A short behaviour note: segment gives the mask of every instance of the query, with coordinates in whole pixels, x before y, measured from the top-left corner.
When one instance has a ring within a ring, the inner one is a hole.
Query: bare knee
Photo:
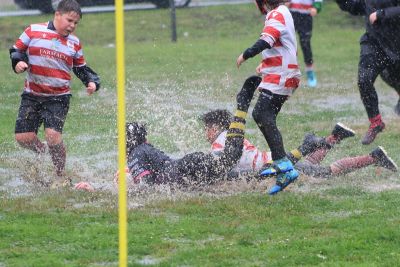
[[[45,131],[45,138],[49,146],[51,146],[59,144],[62,142],[62,134],[59,132],[55,130],[50,128],[46,128]]]
[[[16,133],[15,136],[15,140],[20,144],[25,144],[34,142],[37,138],[37,137],[36,133],[32,132],[27,132],[29,133]]]

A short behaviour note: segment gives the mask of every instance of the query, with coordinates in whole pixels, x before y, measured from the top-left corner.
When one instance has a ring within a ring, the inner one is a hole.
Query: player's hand
[[[312,7],[310,9],[310,14],[312,17],[316,16],[318,12],[316,8]]]
[[[86,182],[82,182],[84,181],[80,182],[74,185],[74,189],[79,190],[87,191],[90,192],[94,192],[95,190],[93,186],[90,183]]]
[[[96,84],[93,82],[89,82],[86,89],[88,95],[89,95],[93,94],[96,90]]]
[[[25,71],[28,68],[28,64],[27,63],[23,61],[20,61],[16,64],[15,69],[16,73],[21,73]]]
[[[261,75],[262,73],[261,74],[262,63],[260,63],[256,68],[256,73],[257,75]]]
[[[243,56],[243,54],[241,54],[237,59],[236,63],[238,68],[240,67],[240,66],[245,60]]]
[[[377,19],[377,12],[372,12],[374,13],[371,13],[369,17],[369,21],[371,25],[375,23]]]

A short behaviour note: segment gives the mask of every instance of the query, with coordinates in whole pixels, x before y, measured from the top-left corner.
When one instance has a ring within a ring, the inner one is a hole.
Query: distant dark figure
[[[374,83],[378,75],[399,94],[399,99],[394,108],[396,114],[400,115],[400,2],[391,0],[335,0],[342,10],[347,11],[353,15],[360,15],[365,16],[366,32],[361,38],[360,42],[361,48],[358,73],[358,86],[360,91],[361,99],[365,107],[370,123],[369,129],[362,140],[362,144],[366,145],[372,143],[375,139],[378,133],[384,130],[385,125],[382,120],[378,105],[378,96],[375,88]]]

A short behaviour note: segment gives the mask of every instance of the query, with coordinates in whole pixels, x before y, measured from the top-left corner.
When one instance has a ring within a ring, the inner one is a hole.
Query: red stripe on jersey
[[[41,84],[37,84],[32,82],[29,82],[29,88],[36,93],[41,94],[60,94],[67,93],[71,90],[70,89],[68,86],[62,87],[55,87]]]
[[[276,84],[279,85],[280,81],[281,75],[275,74],[265,74],[267,75],[263,76],[263,82],[268,83]]]
[[[150,175],[151,173],[151,172],[147,170],[145,171],[144,171],[135,177],[133,178],[133,182],[136,184],[140,182],[143,177],[147,175]]]
[[[280,31],[275,28],[270,26],[266,26],[263,30],[263,33],[267,34],[271,36],[276,40],[278,40],[280,37]]]
[[[221,144],[217,143],[213,143],[212,146],[212,150],[223,149],[223,146]]]
[[[272,19],[277,21],[284,25],[285,25],[285,19],[283,15],[279,12],[277,11],[272,11],[268,16],[267,20],[272,20]]]
[[[23,43],[22,40],[18,39],[15,44],[16,48],[23,51],[27,51],[25,50],[29,47]]]
[[[288,64],[288,68],[291,69],[298,69],[298,65],[296,64]]]
[[[264,164],[268,162],[269,158],[268,160],[268,156],[267,152],[262,152],[262,160]]]
[[[266,58],[261,62],[263,63],[262,67],[273,67],[282,66],[282,56],[277,56],[275,57],[270,57]]]
[[[274,48],[278,47],[282,47],[283,46],[280,40],[279,38],[278,41],[277,39],[273,46]]]
[[[301,4],[297,3],[291,3],[289,8],[304,10],[308,10],[308,9],[312,8],[312,5]]]
[[[55,59],[56,60],[61,60],[65,62],[69,66],[67,67],[72,67],[73,60],[72,57],[66,54],[53,50],[45,48],[37,47],[29,47],[29,52],[30,56],[37,56]]]
[[[257,152],[253,159],[252,165],[252,169],[255,170],[258,157],[258,150]]]
[[[283,85],[287,88],[297,88],[299,86],[300,80],[297,78],[288,78],[287,80],[286,78],[285,85]]]
[[[83,56],[82,56],[78,58],[74,58],[73,61],[73,66],[80,66],[85,64],[85,60]]]
[[[66,80],[70,80],[71,79],[71,75],[67,72],[57,69],[50,68],[41,66],[33,65],[31,65],[30,72],[33,74],[40,75],[48,77],[57,78]]]

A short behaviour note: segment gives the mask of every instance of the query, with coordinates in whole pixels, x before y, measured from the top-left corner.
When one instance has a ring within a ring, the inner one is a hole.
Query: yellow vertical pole
[[[117,77],[117,104],[118,110],[117,117],[118,139],[118,148],[119,154],[118,158],[119,178],[119,257],[119,267],[127,267],[127,196],[126,175],[125,171],[126,163],[126,147],[125,124],[125,78],[124,45],[124,11],[123,9],[124,5],[123,0],[115,0],[115,11],[116,33],[116,55]]]

